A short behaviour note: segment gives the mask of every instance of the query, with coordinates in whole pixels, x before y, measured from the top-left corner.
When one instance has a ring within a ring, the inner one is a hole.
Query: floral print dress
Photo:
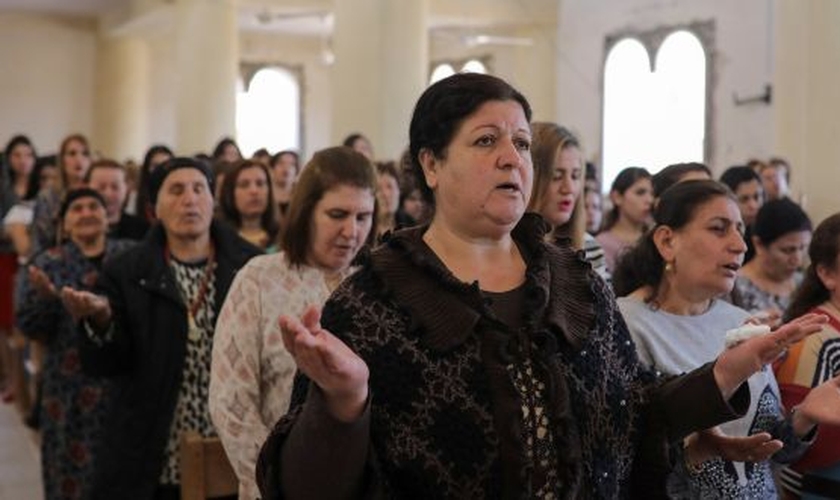
[[[82,372],[75,324],[58,297],[43,298],[38,295],[27,278],[22,289],[23,300],[17,314],[18,327],[26,336],[44,342],[47,351],[42,372],[43,394],[41,458],[45,500],[88,498],[93,477],[95,453],[110,396],[110,381],[89,377]],[[103,261],[131,243],[108,240],[104,256],[97,258],[85,257],[74,243],[69,242],[42,253],[34,259],[33,265],[45,272],[57,290],[67,285],[76,289],[92,290]]]

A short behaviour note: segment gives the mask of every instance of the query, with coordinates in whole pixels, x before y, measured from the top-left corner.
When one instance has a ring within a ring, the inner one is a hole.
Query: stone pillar
[[[428,77],[428,0],[395,1],[391,0],[336,0],[333,45],[335,57],[331,78],[331,88],[333,115],[331,136],[334,144],[339,144],[348,133],[361,132],[372,140],[376,158],[395,160],[408,145],[408,127],[414,104],[426,86]]]
[[[100,38],[98,57],[96,104],[96,127],[92,144],[101,155],[121,161],[131,158],[137,161],[142,161],[142,157],[148,144],[149,66],[148,48],[144,40],[131,37],[106,37]]]
[[[834,129],[840,110],[840,87],[837,83],[840,78],[840,32],[836,29],[840,21],[840,2],[833,0],[812,0],[805,2],[794,0],[778,0],[775,16],[776,22],[775,79],[773,94],[776,130],[775,153],[789,160],[792,166],[792,196],[804,202],[804,207],[816,224],[828,215],[840,210],[835,186],[840,185],[840,147]]]
[[[191,155],[200,152],[210,153],[221,136],[235,136],[236,88],[239,60],[236,0],[177,0],[174,25],[176,104],[176,150],[181,154]]]

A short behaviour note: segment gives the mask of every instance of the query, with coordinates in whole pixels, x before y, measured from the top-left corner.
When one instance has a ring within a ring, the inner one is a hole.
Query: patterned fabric
[[[585,259],[590,263],[595,271],[602,279],[608,283],[611,283],[611,275],[607,268],[606,257],[603,249],[596,239],[596,238],[585,232],[584,237],[583,250],[585,255]]]
[[[660,486],[644,469],[662,448],[666,434],[680,438],[692,429],[713,426],[731,414],[722,403],[710,369],[686,376],[673,385],[652,388],[653,376],[643,371],[611,293],[577,253],[545,243],[536,219],[526,214],[512,234],[526,261],[522,329],[514,333],[497,320],[476,284],[459,282],[422,240],[423,227],[395,232],[371,257],[371,261],[338,288],[325,305],[321,323],[364,359],[370,371],[370,454],[363,470],[365,491],[357,498],[532,498],[533,467],[527,456],[522,427],[522,405],[506,365],[515,363],[526,373],[526,342],[534,342],[532,362],[545,378],[548,417],[556,443],[559,498],[631,498],[634,480],[648,479],[651,486]],[[328,462],[286,474],[278,460],[281,451],[291,464],[320,452],[320,434],[286,440],[290,432],[317,428],[319,414],[305,401],[308,383],[302,376],[296,380],[290,412],[279,421],[261,451],[257,475],[264,498],[283,498],[281,491],[300,485],[301,491],[326,488],[319,472]],[[330,447],[349,441],[344,437],[326,444]],[[324,451],[325,462],[333,459]]]
[[[25,279],[22,293],[24,298],[18,310],[18,326],[25,335],[45,341],[47,347],[42,376],[43,410],[41,414],[41,457],[45,499],[74,499],[89,498],[95,463],[95,445],[99,442],[104,419],[111,396],[110,382],[82,374],[75,325],[58,298],[41,299]],[[93,287],[102,261],[87,259],[71,241],[42,253],[32,263],[44,271],[58,289],[64,286],[87,290]],[[106,248],[106,256],[110,256],[127,246],[126,242],[109,241]]]
[[[784,403],[790,408],[800,403],[810,389],[835,376],[840,375],[840,312],[828,302],[811,312],[826,314],[830,320],[823,330],[804,339],[789,348],[788,354],[775,368]],[[791,466],[784,468],[780,474],[782,485],[789,491],[799,495],[803,487],[803,476],[811,475],[831,479],[837,483],[836,488],[840,488],[840,428],[823,426],[819,430],[814,444],[802,458]],[[802,495],[803,498],[818,498],[814,496]]]
[[[240,499],[253,499],[259,496],[254,477],[256,460],[261,446],[273,424],[287,411],[295,369],[294,360],[284,347],[278,321],[281,315],[300,316],[309,305],[323,306],[330,293],[321,270],[307,266],[289,267],[284,253],[254,257],[236,276],[222,308],[215,332],[210,387],[210,410],[213,421],[240,482]]]
[[[207,404],[210,375],[210,365],[213,337],[213,328],[215,317],[215,273],[211,272],[209,282],[195,316],[198,337],[194,338],[188,333],[186,346],[187,350],[176,408],[165,450],[165,458],[160,480],[162,484],[180,484],[179,443],[181,434],[188,430],[196,431],[204,437],[215,436],[215,431],[210,418]],[[173,258],[170,263],[176,282],[185,304],[191,304],[195,301],[206,275],[207,262],[192,264],[181,263]]]
[[[751,280],[744,276],[740,275],[736,277],[734,288],[731,294],[731,302],[735,305],[752,313],[756,313],[761,311],[776,310],[783,313],[788,307],[790,303],[790,296],[780,296],[765,291],[761,289]],[[801,272],[797,272],[794,276],[795,287],[798,287],[804,277]]]
[[[56,245],[57,235],[57,220],[62,195],[59,191],[52,189],[44,189],[38,195],[34,207],[33,219],[31,228],[32,254],[35,255],[42,249],[50,248]]]

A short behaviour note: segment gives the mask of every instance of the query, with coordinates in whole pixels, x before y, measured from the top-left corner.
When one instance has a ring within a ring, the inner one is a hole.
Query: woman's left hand
[[[820,424],[840,426],[840,376],[837,376],[813,388],[804,399],[796,408],[793,418],[794,430],[799,437],[806,435],[815,425]]]

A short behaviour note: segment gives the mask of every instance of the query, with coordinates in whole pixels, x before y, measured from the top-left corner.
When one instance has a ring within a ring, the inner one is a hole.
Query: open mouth
[[[518,193],[520,190],[519,186],[516,183],[510,182],[506,183],[503,183],[496,186],[496,189],[500,189],[512,193]]]
[[[731,263],[723,265],[724,268],[733,272],[733,273],[737,273],[741,267],[741,265],[737,263]]]

